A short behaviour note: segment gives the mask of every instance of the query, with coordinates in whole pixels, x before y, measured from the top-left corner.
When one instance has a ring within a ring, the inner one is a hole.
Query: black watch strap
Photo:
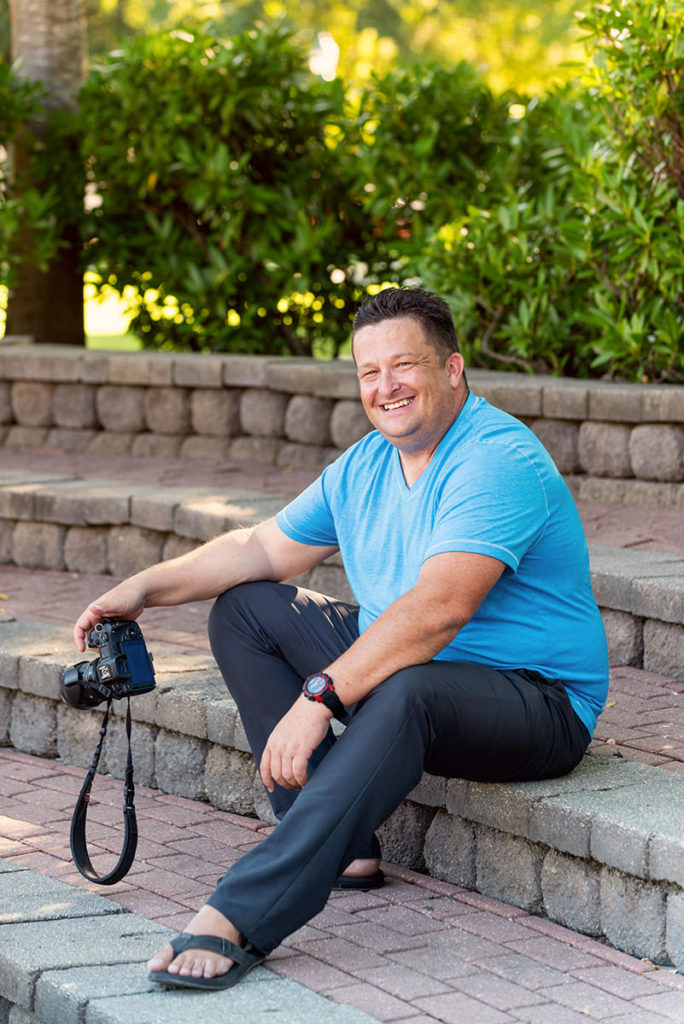
[[[346,712],[342,702],[335,691],[333,681],[327,673],[319,672],[308,677],[304,682],[302,692],[307,699],[321,703],[331,711],[334,717],[341,721],[346,720]]]

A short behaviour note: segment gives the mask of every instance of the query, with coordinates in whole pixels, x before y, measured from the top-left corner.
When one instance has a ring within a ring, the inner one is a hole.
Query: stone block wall
[[[189,355],[166,353],[114,353],[75,348],[13,344],[8,338],[0,344],[0,443],[10,447],[43,446],[78,452],[206,459],[254,459],[282,466],[320,468],[371,429],[360,404],[354,366],[350,361],[324,362],[306,359],[241,355]],[[619,503],[652,504],[684,508],[684,386],[629,385],[470,370],[468,375],[473,391],[526,422],[540,438],[581,499]]]

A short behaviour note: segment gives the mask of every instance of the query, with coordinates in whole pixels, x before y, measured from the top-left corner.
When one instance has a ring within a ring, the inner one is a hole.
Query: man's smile
[[[403,407],[408,406],[413,400],[413,396],[408,398],[404,398],[391,403],[386,403],[382,405],[383,411],[391,411]]]

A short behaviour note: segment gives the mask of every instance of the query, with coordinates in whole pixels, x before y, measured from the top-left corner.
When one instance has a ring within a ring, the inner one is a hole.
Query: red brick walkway
[[[665,1024],[684,1021],[684,976],[639,960],[514,907],[387,864],[388,886],[374,893],[334,893],[323,912],[287,940],[266,962],[270,969],[336,1001],[358,1007],[380,1021],[422,1024],[439,1021],[445,1024],[586,1024],[587,1020],[616,1024]],[[214,809],[210,806],[138,786],[136,799],[140,837],[136,862],[126,879],[110,889],[91,885],[78,874],[71,861],[68,838],[70,817],[84,770],[5,749],[0,751],[0,855],[37,872],[96,892],[148,918],[180,930],[213,888],[226,867],[261,838],[268,825]],[[111,868],[121,847],[121,781],[97,777],[89,812],[89,845],[97,869]]]

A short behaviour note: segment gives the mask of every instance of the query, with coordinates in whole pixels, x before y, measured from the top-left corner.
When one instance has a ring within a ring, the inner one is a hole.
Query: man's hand
[[[308,780],[307,767],[311,755],[327,734],[332,713],[323,705],[300,696],[290,710],[280,721],[270,735],[260,763],[260,771],[263,782],[269,792],[274,792],[276,783],[287,789],[302,789]]]
[[[104,594],[89,605],[79,618],[74,627],[74,640],[79,651],[83,652],[86,647],[87,636],[91,629],[105,617],[127,619],[135,619],[141,614],[145,606],[145,594],[134,578],[125,581]]]

